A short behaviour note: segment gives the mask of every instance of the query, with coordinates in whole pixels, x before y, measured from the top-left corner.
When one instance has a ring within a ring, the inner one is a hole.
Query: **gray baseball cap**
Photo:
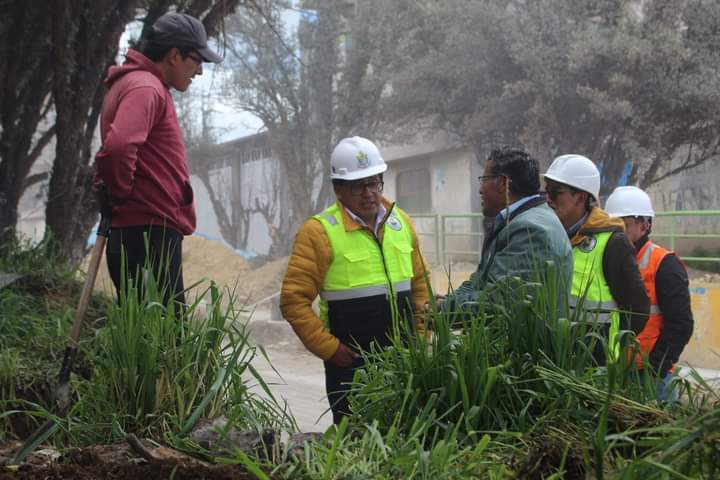
[[[154,39],[157,44],[162,46],[179,47],[190,47],[195,49],[201,56],[205,62],[220,63],[223,59],[207,47],[207,35],[204,27],[199,20],[189,15],[181,13],[170,12],[163,15],[153,24]]]

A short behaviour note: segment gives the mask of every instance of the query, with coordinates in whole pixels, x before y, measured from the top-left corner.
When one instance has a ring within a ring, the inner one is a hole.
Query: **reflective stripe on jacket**
[[[571,293],[570,306],[573,310],[581,309],[585,312],[587,321],[609,324],[608,339],[609,350],[612,358],[616,359],[619,352],[618,336],[619,332],[619,314],[616,303],[613,298],[603,272],[603,258],[607,244],[613,232],[603,232],[587,235],[582,242],[573,247],[573,277]]]
[[[637,261],[650,301],[650,316],[644,329],[638,334],[637,339],[639,343],[641,352],[648,354],[652,351],[659,337],[664,324],[664,319],[659,307],[656,289],[656,275],[661,263],[667,255],[674,255],[674,252],[668,250],[654,243],[647,241],[637,253]],[[639,354],[636,359],[638,367],[642,367],[642,358]]]
[[[332,334],[345,343],[367,349],[373,340],[382,345],[387,344],[393,318],[393,312],[399,312],[412,328],[414,304],[411,291],[411,281],[413,277],[413,232],[402,215],[398,215],[391,209],[386,219],[382,242],[366,229],[347,231],[343,225],[342,211],[335,203],[320,214],[313,217],[321,223],[329,239],[332,252],[332,260],[328,268],[320,294],[320,316]],[[395,303],[389,300],[395,298]]]

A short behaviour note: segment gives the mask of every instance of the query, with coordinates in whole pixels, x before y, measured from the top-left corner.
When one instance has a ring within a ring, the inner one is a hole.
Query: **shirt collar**
[[[496,223],[500,223],[505,220],[505,215],[509,216],[516,210],[529,201],[540,197],[540,194],[536,194],[524,197],[523,197],[504,208],[500,212],[496,217]]]
[[[380,202],[376,218],[374,227],[372,228],[364,222],[361,218],[354,214],[351,210],[346,207],[344,207],[349,216],[356,222],[362,226],[367,228],[371,230],[377,237],[379,226],[383,219],[387,215],[387,210],[385,206]]]
[[[567,230],[568,237],[572,239],[575,236],[586,221],[589,215],[589,212],[586,212],[578,221]]]

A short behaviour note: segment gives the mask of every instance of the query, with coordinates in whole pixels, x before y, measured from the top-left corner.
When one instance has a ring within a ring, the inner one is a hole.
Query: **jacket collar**
[[[593,207],[590,212],[585,222],[578,231],[570,240],[572,246],[575,246],[583,242],[587,236],[605,232],[624,232],[625,228],[622,218],[611,217],[602,209],[598,207]]]
[[[490,234],[486,236],[483,242],[483,251],[486,245],[490,243],[512,220],[522,213],[530,209],[546,203],[546,199],[542,196],[538,196],[527,201],[514,210],[510,215],[507,221],[504,221],[493,230]]]
[[[345,207],[340,200],[336,200],[336,203],[341,213],[345,230],[349,232],[350,231],[364,229],[365,227],[360,224],[350,215]],[[396,204],[389,201],[383,196],[380,201],[386,210],[386,214],[378,228],[378,235],[383,229],[385,222],[391,213],[395,205]]]

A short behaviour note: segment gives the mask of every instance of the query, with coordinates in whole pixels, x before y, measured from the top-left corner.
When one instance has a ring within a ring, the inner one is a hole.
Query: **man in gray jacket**
[[[568,295],[572,279],[572,251],[565,230],[555,214],[547,205],[545,198],[540,192],[539,166],[537,160],[521,149],[501,148],[492,151],[485,165],[483,175],[479,177],[484,216],[488,226],[484,239],[481,261],[476,272],[456,290],[447,296],[443,304],[443,311],[453,311],[467,302],[477,301],[480,292],[508,278],[515,277],[526,282],[540,282],[545,285],[551,280],[557,282],[560,305],[564,304],[563,299]],[[547,278],[548,271],[554,273],[555,279]],[[554,264],[554,268],[548,270],[548,260]]]

